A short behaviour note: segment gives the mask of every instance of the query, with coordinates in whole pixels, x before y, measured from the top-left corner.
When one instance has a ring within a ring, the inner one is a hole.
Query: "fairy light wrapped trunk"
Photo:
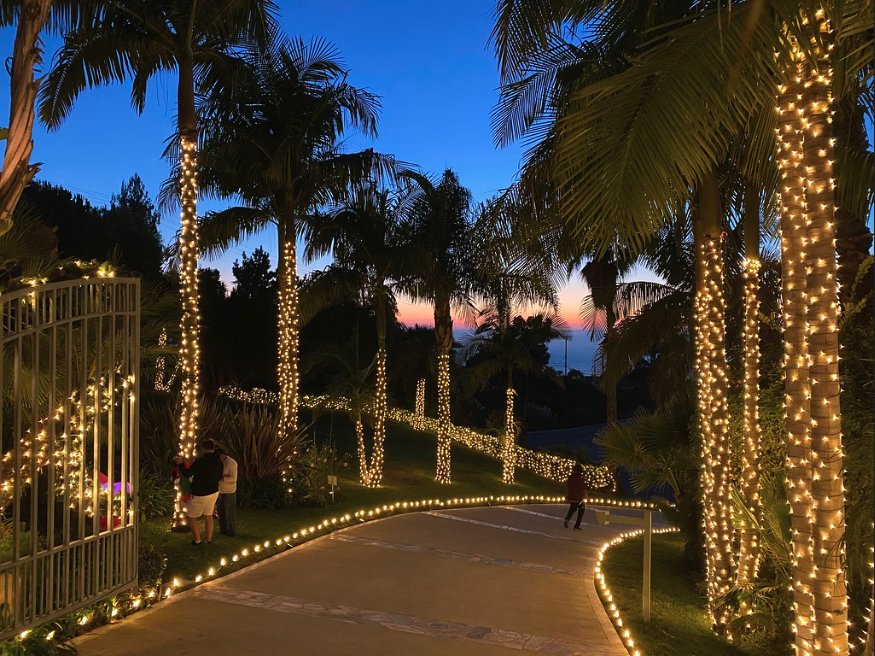
[[[199,347],[198,267],[197,194],[197,155],[196,132],[192,130],[182,131],[180,138],[180,186],[181,224],[179,240],[180,274],[180,297],[182,308],[180,332],[179,358],[181,377],[179,431],[179,453],[183,458],[190,459],[194,456],[199,424],[199,412],[198,401],[200,392],[199,375],[200,352]],[[177,492],[175,524],[179,526],[185,523],[185,516],[181,504],[181,494]]]
[[[833,152],[831,70],[828,54],[817,37],[812,37],[810,45],[815,61],[807,65],[802,94],[803,157],[805,164],[809,254],[806,271],[807,295],[807,329],[811,402],[811,458],[815,562],[816,566],[814,590],[815,618],[815,653],[843,653],[848,650],[846,573],[844,567],[844,511],[843,460],[840,407],[838,296],[834,215],[835,211],[834,184],[832,168]],[[811,22],[823,38],[829,40],[830,27],[821,10]]]
[[[298,289],[297,285],[296,238],[293,221],[281,219],[278,226],[280,248],[281,250],[278,271],[278,351],[277,377],[279,389],[279,429],[287,434],[295,433],[297,426],[299,373],[297,367],[299,344]]]
[[[740,484],[741,494],[750,513],[758,519],[760,515],[759,487],[760,431],[758,411],[759,391],[759,278],[761,267],[759,256],[759,196],[757,188],[748,181],[745,188],[744,207],[744,232],[745,258],[743,264],[744,295],[743,354],[743,416],[742,421],[744,445],[741,456],[742,468]],[[756,531],[747,526],[739,531],[739,549],[736,581],[737,585],[744,585],[756,580],[759,558],[759,548]]]
[[[386,422],[388,409],[387,396],[387,355],[385,338],[381,338],[379,342],[376,358],[376,370],[374,412],[374,423],[373,448],[369,470],[369,477],[368,486],[373,487],[378,487],[382,484],[384,453],[384,445],[386,429]]]
[[[514,402],[515,392],[510,379],[506,391],[506,402],[505,433],[502,445],[503,481],[505,484],[512,485],[515,481],[515,452],[516,442],[514,412]],[[507,378],[512,379],[511,374]]]
[[[703,505],[703,528],[705,541],[707,594],[712,621],[718,627],[725,626],[729,618],[725,614],[715,615],[713,609],[716,600],[728,591],[734,576],[733,532],[730,499],[730,471],[731,453],[728,428],[727,374],[725,344],[725,301],[723,287],[723,240],[719,185],[715,173],[710,173],[700,183],[694,215],[694,232],[697,282],[694,306],[698,421],[701,441],[701,493]]]
[[[438,483],[447,484],[451,483],[451,384],[450,361],[453,338],[452,333],[452,317],[450,313],[450,295],[440,292],[435,299],[435,334],[437,350],[437,382],[438,416],[436,472],[435,479]]]
[[[413,424],[413,428],[417,430],[423,430],[425,426],[425,404],[426,382],[425,378],[420,378],[417,383],[415,405],[415,415]]]
[[[831,73],[828,54],[833,33],[821,9],[813,17],[805,16],[802,23],[815,28],[805,49],[792,42],[793,67],[777,90],[779,162],[782,178],[781,191],[782,275],[784,312],[785,380],[788,438],[787,469],[791,511],[795,649],[797,654],[823,654],[848,653],[846,577],[843,566],[844,508],[843,463],[839,398],[840,394],[838,347],[838,298],[834,220],[835,202],[832,175],[833,145],[831,119]]]

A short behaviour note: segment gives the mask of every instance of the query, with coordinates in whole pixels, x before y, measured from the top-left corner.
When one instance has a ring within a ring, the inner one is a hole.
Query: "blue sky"
[[[489,114],[497,98],[498,75],[495,60],[487,47],[493,2],[448,0],[429,4],[418,0],[381,0],[377,2],[334,2],[309,0],[279,1],[281,24],[289,36],[323,37],[336,44],[350,72],[350,83],[367,88],[383,98],[379,137],[372,145],[353,137],[350,147],[372,146],[437,175],[447,166],[454,168],[479,202],[498,192],[512,181],[524,148],[520,144],[499,150],[493,144]],[[34,161],[43,162],[39,178],[62,185],[103,205],[131,174],[139,173],[154,199],[168,167],[161,154],[175,117],[175,74],[158,77],[149,88],[146,112],[139,117],[130,106],[128,84],[85,91],[60,129],[48,134],[39,124],[35,130]],[[276,236],[268,230],[206,265],[220,269],[226,282],[231,280],[230,266],[241,253],[264,245],[276,262]],[[584,290],[576,281],[562,292],[563,315],[573,319]],[[166,241],[172,238],[180,225],[177,215],[162,215],[161,229]],[[402,320],[428,318],[429,312],[402,304]],[[0,31],[0,52],[11,53],[13,34],[9,29]],[[0,113],[8,115],[8,81],[0,83]],[[58,46],[57,38],[46,41],[46,61]],[[221,207],[222,203],[202,202],[199,210]]]

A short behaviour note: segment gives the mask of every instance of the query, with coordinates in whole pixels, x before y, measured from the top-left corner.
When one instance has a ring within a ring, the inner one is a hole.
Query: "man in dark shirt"
[[[190,466],[186,466],[182,458],[177,456],[174,460],[179,465],[183,476],[192,478],[191,485],[191,497],[187,503],[185,510],[193,537],[192,544],[198,546],[202,544],[201,537],[199,519],[203,514],[204,518],[205,537],[207,544],[211,543],[214,528],[213,519],[213,513],[218,495],[219,482],[223,475],[223,464],[215,450],[215,445],[212,439],[204,439],[199,446],[202,453]]]

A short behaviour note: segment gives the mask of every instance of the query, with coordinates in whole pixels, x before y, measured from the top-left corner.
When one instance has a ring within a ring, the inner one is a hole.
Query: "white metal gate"
[[[39,285],[0,296],[0,524],[0,639],[137,584],[137,510],[139,342],[139,280],[120,278],[93,278]]]

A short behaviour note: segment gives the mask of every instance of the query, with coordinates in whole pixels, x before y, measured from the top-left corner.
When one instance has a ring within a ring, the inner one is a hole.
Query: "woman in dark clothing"
[[[566,500],[571,505],[563,523],[567,529],[570,519],[576,510],[577,514],[574,530],[581,530],[580,526],[585,509],[585,499],[587,487],[582,475],[582,466],[579,464],[575,464],[571,474],[567,480],[567,491]]]

